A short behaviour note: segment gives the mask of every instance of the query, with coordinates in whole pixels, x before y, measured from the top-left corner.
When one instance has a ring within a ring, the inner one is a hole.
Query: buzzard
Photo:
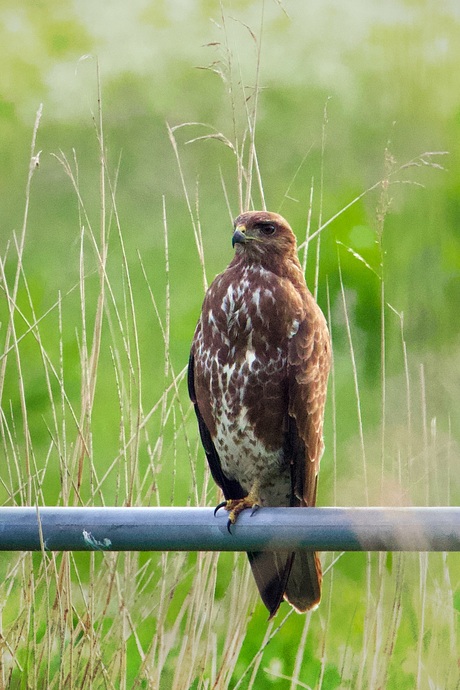
[[[197,416],[200,435],[213,478],[223,492],[225,501],[216,508],[224,507],[229,513],[229,531],[242,509],[269,506],[315,506],[319,464],[323,449],[322,431],[327,382],[331,359],[331,346],[326,320],[307,287],[297,255],[295,236],[286,220],[276,213],[257,211],[244,213],[235,220],[232,243],[235,248],[235,256],[225,271],[216,277],[206,294],[191,348],[188,377],[189,392]],[[299,549],[293,552],[249,552],[248,557],[261,596],[272,617],[277,611],[283,597],[300,613],[318,606],[321,596],[321,565],[317,553]]]

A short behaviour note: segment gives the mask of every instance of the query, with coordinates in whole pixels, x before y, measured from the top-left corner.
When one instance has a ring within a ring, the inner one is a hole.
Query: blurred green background
[[[255,140],[267,208],[284,214],[302,243],[311,209],[311,233],[336,215],[321,234],[318,299],[326,314],[329,306],[335,358],[334,410],[329,402],[319,504],[457,504],[460,497],[458,465],[460,357],[458,327],[460,292],[460,5],[452,0],[374,0],[287,2],[191,0],[112,2],[53,0],[20,4],[3,0],[0,9],[0,255],[10,292],[18,263],[16,243],[22,231],[33,125],[40,102],[44,105],[35,148],[42,153],[33,178],[22,265],[30,296],[21,278],[16,303],[31,321],[42,316],[62,297],[62,324],[56,306],[39,323],[44,347],[57,368],[62,354],[66,394],[78,409],[81,383],[81,314],[79,274],[83,225],[88,332],[92,327],[99,289],[96,260],[88,233],[88,223],[98,237],[100,217],[97,62],[100,68],[104,138],[130,276],[137,319],[142,380],[139,390],[144,411],[150,410],[164,391],[164,344],[139,260],[140,256],[164,323],[167,311],[163,200],[166,208],[169,248],[171,364],[177,374],[185,365],[203,294],[203,279],[180,173],[167,128],[195,122],[175,131],[185,184],[201,226],[208,283],[231,260],[231,218],[239,213],[237,168],[234,153],[220,140],[187,141],[215,131],[241,143],[259,84]],[[37,468],[46,463],[42,496],[50,504],[62,500],[59,464],[50,445],[50,400],[59,390],[47,390],[42,357],[30,332],[20,343],[30,436]],[[104,323],[92,425],[92,459],[100,477],[120,450],[120,415],[113,361],[113,328]],[[162,503],[184,504],[191,496],[191,471],[173,430],[165,430],[166,461],[158,471]],[[9,355],[2,387],[2,434],[14,427],[14,438],[4,441],[0,453],[14,447],[21,465],[25,444],[15,357]],[[126,307],[126,277],[116,225],[112,217],[107,271],[116,301]],[[350,612],[363,556],[338,567],[349,581],[344,600]],[[88,217],[81,217],[75,191],[57,155],[77,160],[79,188]],[[386,404],[382,447],[382,276],[384,286]],[[104,503],[125,502],[124,490],[112,475],[104,484]],[[314,287],[317,243],[309,244],[307,280]],[[0,498],[8,504],[13,481],[3,465]],[[1,338],[5,338],[8,310],[5,296],[0,296]],[[153,415],[147,426],[153,442],[164,426]],[[356,367],[353,372],[343,300],[345,296]],[[193,448],[197,447],[197,431],[190,415],[186,425]],[[354,375],[359,384],[362,425],[360,434]],[[145,486],[134,502],[153,502]],[[26,330],[23,319],[16,315],[17,338]],[[140,459],[140,471],[148,472],[148,451]],[[257,185],[253,185],[253,206],[261,206]],[[326,687],[339,687],[333,669]],[[82,487],[86,501],[101,498]],[[386,177],[390,183],[385,191],[376,183]],[[456,618],[460,610],[457,583]]]

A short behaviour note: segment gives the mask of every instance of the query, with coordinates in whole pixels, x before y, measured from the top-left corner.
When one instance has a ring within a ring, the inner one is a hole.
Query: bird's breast
[[[229,478],[236,479],[248,493],[257,477],[266,486],[270,486],[271,505],[276,505],[280,474],[284,472],[284,441],[286,404],[286,357],[280,348],[258,350],[249,337],[244,348],[239,347],[236,358],[231,356],[232,347],[220,349],[220,358],[217,354],[209,363],[207,381],[212,397],[212,426],[214,430],[213,438],[224,472]],[[286,502],[286,494],[291,488],[282,482],[280,505]],[[223,349],[228,356],[222,359]]]
[[[236,354],[239,347],[244,349],[249,339],[257,343],[260,349],[267,349],[271,345],[278,347],[285,346],[287,340],[297,332],[303,308],[302,299],[290,281],[279,279],[261,266],[246,266],[241,270],[234,273],[227,271],[216,279],[210,289],[202,312],[202,325],[205,339],[214,346],[233,346],[232,357]]]
[[[243,271],[235,275],[227,271],[216,279],[210,289],[204,305],[195,344],[196,386],[205,391],[203,397],[212,402],[202,412],[213,439],[224,472],[229,478],[236,479],[248,492],[257,478],[264,484],[270,505],[285,505],[290,492],[290,472],[284,461],[284,444],[288,403],[288,387],[287,370],[289,341],[298,330],[301,316],[301,306],[298,293],[289,293],[290,285],[285,285],[260,267]]]
[[[229,478],[237,480],[248,493],[256,481],[262,486],[261,501],[267,501],[271,505],[284,505],[290,492],[289,476],[285,466],[283,445],[284,431],[284,416],[282,386],[272,385],[265,398],[265,379],[253,371],[257,361],[256,355],[248,350],[245,362],[222,367],[222,374],[218,384],[219,391],[215,398],[215,433],[214,442],[221,461],[223,471]]]

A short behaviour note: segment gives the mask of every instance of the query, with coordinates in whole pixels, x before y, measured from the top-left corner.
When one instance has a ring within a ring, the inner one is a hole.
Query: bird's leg
[[[244,498],[236,499],[229,499],[220,503],[215,509],[214,516],[220,508],[224,508],[229,514],[229,518],[227,524],[227,529],[231,534],[231,526],[235,524],[239,514],[244,510],[248,508],[252,508],[251,516],[257,511],[260,506],[259,501],[260,500],[259,495],[260,482],[256,480],[251,488],[250,492]]]

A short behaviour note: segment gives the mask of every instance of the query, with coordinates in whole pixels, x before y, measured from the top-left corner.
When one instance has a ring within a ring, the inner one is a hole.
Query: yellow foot
[[[223,508],[229,512],[229,518],[227,524],[227,528],[230,534],[231,532],[231,526],[235,524],[239,514],[244,510],[248,508],[252,508],[251,517],[260,506],[256,495],[251,491],[246,497],[239,499],[231,499],[224,501],[216,506],[214,513],[214,516],[220,508]]]

